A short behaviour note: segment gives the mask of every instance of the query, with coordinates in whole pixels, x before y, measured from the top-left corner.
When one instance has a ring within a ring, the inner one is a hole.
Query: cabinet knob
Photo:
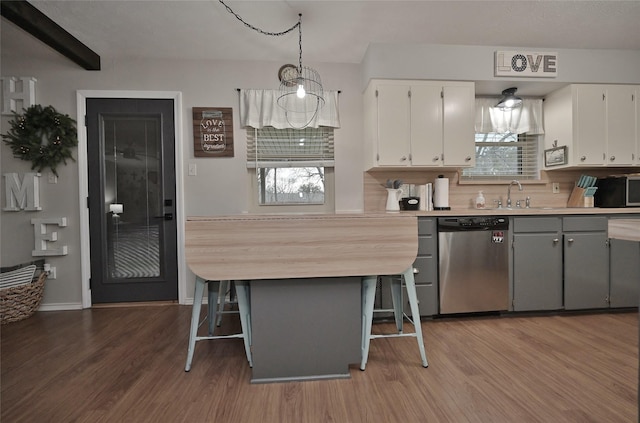
[[[586,160],[586,156],[581,156],[580,159],[581,161],[585,161]]]
[[[465,159],[466,162],[470,162],[471,161],[471,157],[469,156],[468,155]]]
[[[574,241],[574,239],[573,238],[569,238],[567,241],[569,242],[567,243],[573,243]]]
[[[407,159],[407,157],[406,156],[402,156],[400,160],[402,161],[406,161]]]
[[[438,160],[440,159],[439,156],[435,156],[433,159],[434,162],[440,161]]]
[[[556,237],[554,240],[553,238],[553,243],[558,243],[559,241],[558,237],[557,239]]]
[[[615,161],[615,156],[611,156],[610,159],[610,161]]]

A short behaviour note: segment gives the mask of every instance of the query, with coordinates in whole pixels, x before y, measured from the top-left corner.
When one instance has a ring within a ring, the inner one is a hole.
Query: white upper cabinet
[[[474,126],[475,100],[475,84],[466,82],[372,80],[365,93],[364,99],[365,169],[389,167],[453,167],[472,166],[475,162]]]
[[[551,148],[556,140],[558,147],[568,146],[568,159],[565,167],[582,166],[631,166],[640,163],[637,158],[637,123],[638,119],[637,104],[637,86],[625,85],[595,85],[591,84],[579,85],[568,86],[552,93],[545,100],[544,106],[545,122],[545,148]]]
[[[608,86],[606,94],[607,132],[607,146],[606,163],[612,165],[633,165],[635,160],[637,139],[636,136],[636,105],[635,86],[621,85],[619,86]]]

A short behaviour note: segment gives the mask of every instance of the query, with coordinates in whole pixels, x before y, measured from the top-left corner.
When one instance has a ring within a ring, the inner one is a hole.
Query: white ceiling
[[[494,46],[547,49],[619,49],[640,50],[640,1],[527,1],[523,0],[501,1],[400,1],[262,0],[258,1],[226,0],[227,4],[247,22],[266,31],[276,32],[285,30],[297,22],[298,13],[302,13],[303,62],[360,63],[369,43],[409,43]],[[105,59],[123,57],[150,58],[246,60],[272,60],[284,63],[298,63],[298,30],[279,37],[263,35],[244,26],[217,0],[129,1],[121,0],[43,1],[29,0],[32,4]],[[50,54],[34,39],[3,19],[2,24],[2,54],[24,52],[25,46],[29,46],[30,54]]]

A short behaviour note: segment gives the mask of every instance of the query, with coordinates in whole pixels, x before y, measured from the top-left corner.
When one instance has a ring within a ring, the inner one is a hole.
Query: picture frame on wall
[[[193,123],[194,157],[234,157],[233,120],[231,107],[193,107]]]
[[[559,166],[567,164],[568,157],[567,153],[568,151],[567,146],[563,146],[559,147],[555,147],[544,151],[545,167]]]

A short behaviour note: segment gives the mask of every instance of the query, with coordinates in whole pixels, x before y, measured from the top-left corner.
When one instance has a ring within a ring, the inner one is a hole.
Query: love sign
[[[537,52],[515,51],[496,51],[495,56],[495,76],[526,77],[557,77],[558,56],[557,52]]]

